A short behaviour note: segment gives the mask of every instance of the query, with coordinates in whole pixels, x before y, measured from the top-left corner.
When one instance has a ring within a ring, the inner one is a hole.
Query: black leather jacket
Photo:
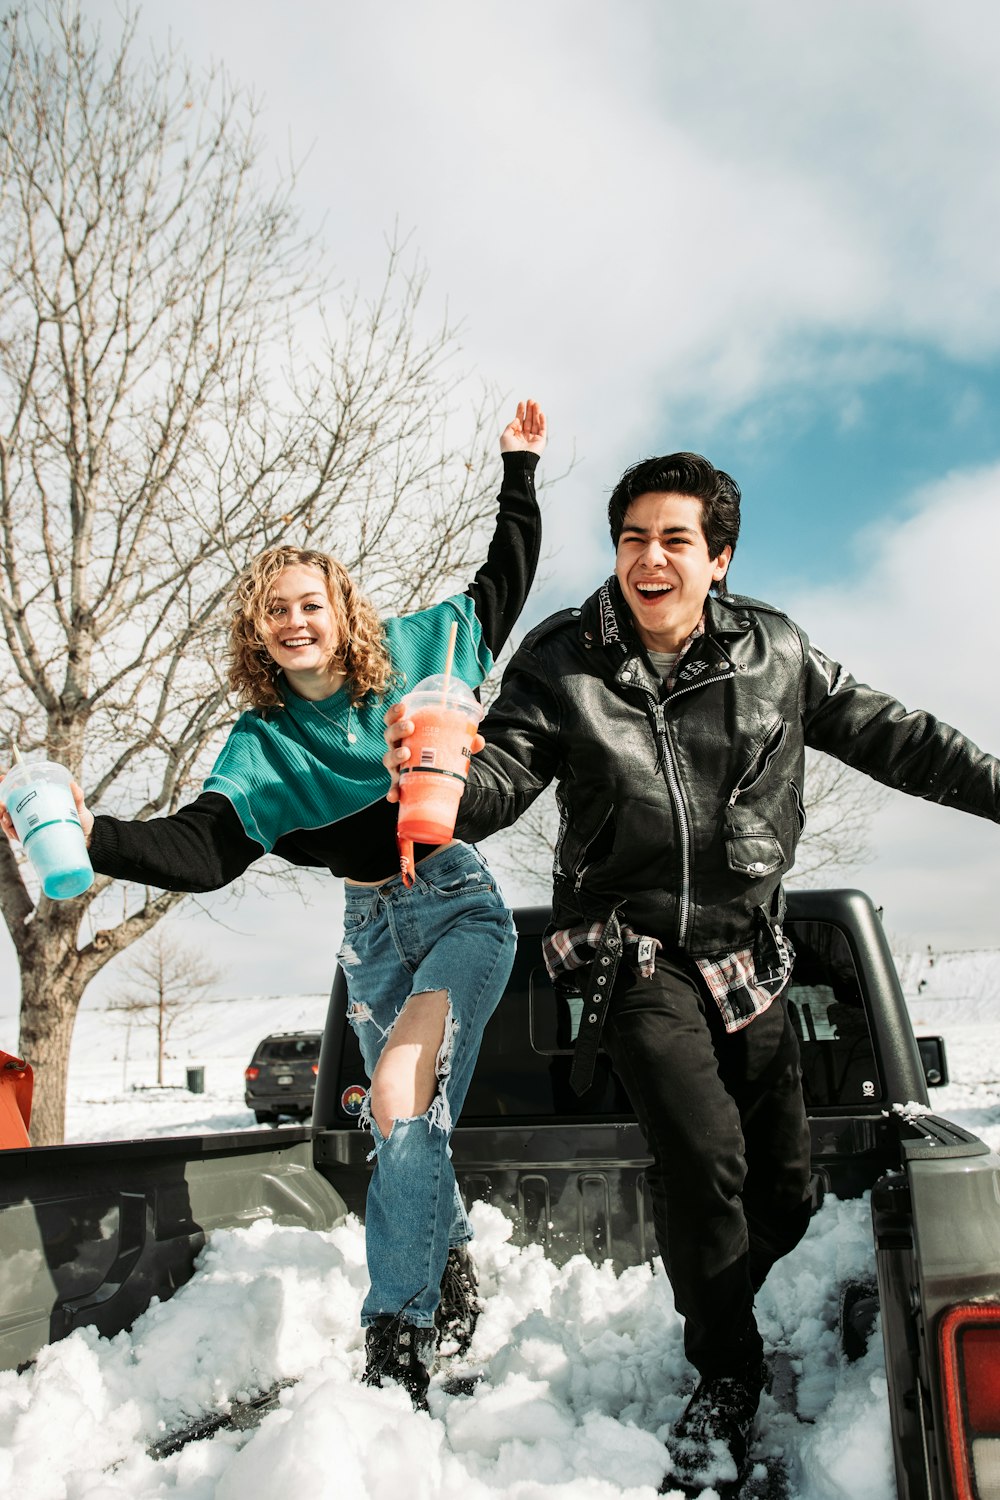
[[[683,657],[674,687],[666,693],[635,634],[631,618],[614,577],[582,606],[553,616],[528,635],[505,672],[500,692],[482,727],[488,748],[474,759],[456,836],[475,840],[512,823],[550,781],[556,779],[561,824],[556,855],[553,920],[557,926],[604,920],[615,906],[632,926],[700,958],[728,953],[758,938],[783,915],[782,875],[791,867],[804,820],[802,791],[805,746],[824,751],[890,786],[1000,822],[1000,763],[945,723],[862,684],[816,649],[791,619],[765,603],[730,595],[708,597],[704,631]]]

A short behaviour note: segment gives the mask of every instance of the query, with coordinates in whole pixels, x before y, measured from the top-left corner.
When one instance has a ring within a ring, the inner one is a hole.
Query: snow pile
[[[469,1396],[450,1395],[435,1381],[430,1415],[414,1413],[400,1389],[369,1390],[357,1382],[364,1361],[358,1315],[366,1284],[362,1229],[353,1219],[324,1235],[265,1223],[212,1235],[193,1278],[168,1304],[154,1304],[128,1332],[106,1341],[87,1329],[45,1349],[30,1371],[0,1374],[0,1483],[29,1500],[85,1500],[170,1496],[180,1500],[274,1500],[275,1494],[342,1494],[361,1500],[598,1500],[651,1500],[664,1473],[664,1444],[693,1384],[666,1278],[644,1265],[617,1276],[579,1256],[558,1269],[535,1248],[511,1247],[508,1221],[494,1208],[475,1205],[476,1246],[486,1307],[465,1365],[485,1375]],[[798,1500],[888,1500],[893,1493],[886,1393],[879,1339],[855,1365],[844,1362],[834,1328],[838,1283],[867,1273],[870,1263],[868,1204],[828,1200],[804,1241],[758,1297],[762,1331],[799,1372],[798,1414],[779,1410],[772,1396],[763,1397],[760,1457],[784,1455]],[[280,1381],[294,1381],[256,1430],[218,1433],[157,1462],[146,1448],[200,1416]]]
[[[481,1203],[473,1208],[485,1311],[464,1368],[481,1369],[484,1379],[465,1397],[432,1386],[430,1415],[414,1413],[400,1390],[371,1391],[358,1383],[364,1357],[358,1314],[367,1283],[362,1226],[352,1219],[325,1235],[261,1223],[211,1236],[192,1280],[168,1303],[153,1305],[128,1332],[106,1341],[87,1329],[45,1349],[25,1373],[0,1372],[0,1483],[27,1500],[113,1500],[119,1496],[184,1500],[273,1500],[277,1494],[339,1495],[371,1500],[653,1500],[664,1469],[664,1445],[693,1385],[669,1288],[658,1264],[615,1273],[578,1257],[557,1269],[536,1248],[511,1247],[508,1222]],[[790,1474],[789,1500],[889,1500],[895,1496],[881,1339],[854,1365],[844,1361],[836,1331],[839,1287],[872,1272],[869,1204],[828,1199],[801,1245],[778,1266],[756,1301],[766,1345],[780,1351],[797,1384],[790,1410],[776,1392],[763,1396],[756,1457],[784,1462]],[[80,1140],[251,1128],[255,1122],[243,1101],[243,1070],[258,1040],[272,1030],[322,1028],[326,996],[211,1001],[198,1038],[174,1063],[170,1083],[182,1084],[184,1061],[205,1063],[207,1092],[122,1087],[122,1026],[96,1007],[80,1011],[71,1074],[70,1139]],[[1000,1148],[1000,954],[911,955],[899,963],[916,1029],[945,1034],[952,1082],[931,1094],[933,1108]],[[222,1431],[157,1461],[147,1451],[158,1439],[281,1382],[288,1382],[277,1407],[249,1432]],[[150,1040],[133,1031],[126,1076],[150,1081]]]

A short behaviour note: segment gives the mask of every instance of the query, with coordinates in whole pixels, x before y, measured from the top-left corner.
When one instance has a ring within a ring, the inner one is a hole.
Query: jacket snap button
[[[588,1023],[592,1024],[598,1022],[598,1015],[593,1013],[588,1016]]]
[[[601,958],[601,962],[602,966],[607,967],[610,963],[610,958],[606,955]]]
[[[764,863],[759,861],[749,864],[749,870],[754,873],[763,873],[766,867]]]
[[[607,976],[603,975],[598,976],[596,981],[599,986],[603,986],[606,982],[606,977]]]

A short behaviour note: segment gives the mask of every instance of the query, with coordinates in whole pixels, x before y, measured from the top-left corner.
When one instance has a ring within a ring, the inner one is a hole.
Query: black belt
[[[583,1006],[570,1075],[570,1085],[577,1096],[582,1096],[591,1085],[611,991],[622,954],[623,944],[617,908],[612,913],[605,925],[592,962],[583,994]]]

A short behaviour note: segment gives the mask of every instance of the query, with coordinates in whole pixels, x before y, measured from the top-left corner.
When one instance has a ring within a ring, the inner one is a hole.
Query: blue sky
[[[765,398],[722,422],[701,424],[695,411],[675,426],[667,415],[660,440],[666,444],[680,427],[694,447],[710,453],[714,462],[736,474],[744,493],[744,529],[730,586],[778,602],[809,584],[826,585],[835,576],[854,573],[865,563],[863,533],[872,520],[901,521],[913,512],[913,495],[930,480],[1000,459],[1000,363],[964,364],[927,349],[912,352],[902,368],[869,384],[846,389],[836,401],[817,400],[808,393],[790,392],[782,399]]]
[[[697,448],[734,474],[744,491],[744,527],[732,585],[785,606],[817,641],[866,679],[945,717],[1000,752],[994,649],[1000,614],[991,580],[1000,533],[1000,91],[996,86],[1000,10],[982,0],[946,8],[936,0],[719,0],[697,7],[684,0],[549,0],[526,10],[485,0],[385,0],[368,8],[340,0],[178,0],[140,14],[140,46],[174,40],[198,69],[216,58],[261,100],[266,167],[297,158],[303,219],[322,228],[334,279],[374,291],[383,265],[385,236],[397,222],[429,267],[428,319],[447,307],[463,321],[462,358],[471,378],[542,399],[553,423],[548,472],[576,465],[546,499],[547,575],[525,613],[525,623],[590,591],[611,566],[603,503],[621,468],[647,452]],[[862,874],[900,939],[939,946],[999,946],[1000,828],[894,796],[873,824],[879,856]],[[281,960],[249,955],[232,939],[230,976],[242,987],[325,988],[331,954],[314,952],[315,909],[274,899],[267,911],[288,938]],[[84,0],[84,12],[109,30],[118,26],[118,0]],[[229,913],[248,932],[260,923]]]

